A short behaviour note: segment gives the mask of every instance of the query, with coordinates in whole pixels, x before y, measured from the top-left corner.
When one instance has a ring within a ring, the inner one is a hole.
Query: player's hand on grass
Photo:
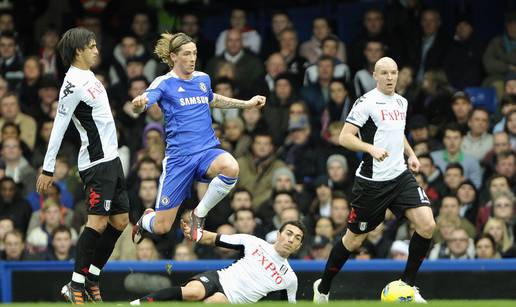
[[[144,109],[148,101],[148,99],[145,94],[144,94],[136,96],[132,101],[133,111],[133,112],[137,113],[141,113]]]
[[[53,182],[53,177],[41,173],[37,180],[36,186],[36,190],[38,194],[46,193],[48,189],[51,185]]]
[[[415,156],[410,156],[407,161],[408,163],[409,168],[412,172],[417,173],[419,172],[420,167],[420,163],[417,157],[417,156],[413,155]]]
[[[369,153],[374,159],[381,162],[389,156],[389,153],[383,148],[375,147],[373,145]]]
[[[247,106],[248,108],[255,107],[260,108],[264,106],[266,102],[266,97],[264,96],[256,95],[247,101]]]

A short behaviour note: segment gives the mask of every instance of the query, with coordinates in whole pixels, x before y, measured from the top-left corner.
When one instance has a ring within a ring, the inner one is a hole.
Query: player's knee
[[[232,159],[230,160],[222,166],[220,173],[225,176],[232,177],[237,177],[239,174],[239,166],[236,160]]]
[[[432,219],[431,219],[427,221],[426,222],[416,226],[416,230],[420,236],[424,237],[425,238],[430,238],[432,237],[436,227],[436,224],[434,220]]]
[[[182,292],[183,300],[188,301],[200,301],[204,299],[204,293],[201,293],[201,291],[185,291],[184,287]]]
[[[343,238],[343,244],[347,250],[352,251],[358,250],[362,244],[363,240],[364,240],[362,236],[350,235],[346,234]]]
[[[111,225],[116,229],[120,231],[123,231],[126,227],[128,225],[129,221],[128,215],[121,215],[123,216],[119,216],[115,219],[110,221]]]

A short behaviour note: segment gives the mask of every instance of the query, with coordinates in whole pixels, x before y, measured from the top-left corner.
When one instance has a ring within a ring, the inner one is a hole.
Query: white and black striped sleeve
[[[78,104],[85,99],[82,89],[74,88],[73,83],[68,91],[65,90],[59,100],[56,114],[47,149],[44,160],[42,173],[49,176],[53,176],[54,169],[55,167],[56,157],[59,151],[63,137],[69,125],[71,119]],[[65,80],[68,84],[72,84],[70,82]]]
[[[347,118],[346,117],[346,122],[350,123],[360,128],[364,125],[371,115],[367,106],[366,100],[364,96],[363,96],[358,99],[357,99],[352,108]]]
[[[215,245],[219,247],[229,248],[230,249],[241,250],[245,248],[245,245],[253,241],[255,237],[246,234],[242,234],[224,235],[218,234],[216,238]]]

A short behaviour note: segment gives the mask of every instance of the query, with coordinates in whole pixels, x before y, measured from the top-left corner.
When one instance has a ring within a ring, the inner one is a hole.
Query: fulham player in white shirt
[[[245,234],[222,235],[204,230],[203,236],[198,243],[241,250],[244,256],[229,267],[215,271],[208,271],[194,276],[182,286],[166,288],[131,302],[131,305],[139,305],[146,302],[161,301],[203,301],[213,303],[224,303],[239,304],[256,302],[271,292],[286,290],[289,302],[295,303],[298,284],[297,276],[288,263],[288,257],[298,251],[302,244],[306,230],[302,223],[295,221],[290,221],[282,225],[278,232],[277,240],[273,245],[254,236]],[[190,226],[183,219],[181,223],[184,234],[190,239]]]
[[[339,239],[332,249],[322,277],[314,282],[314,303],[324,303],[328,301],[331,282],[352,253],[360,247],[370,231],[374,230],[384,219],[387,208],[399,216],[404,216],[416,227],[409,246],[409,256],[401,280],[415,289],[415,302],[426,303],[414,285],[418,270],[430,246],[435,224],[429,200],[424,191],[417,183],[411,172],[419,172],[420,163],[405,137],[406,112],[408,103],[406,99],[394,92],[398,76],[398,66],[392,58],[384,57],[376,62],[373,75],[376,81],[376,88],[366,93],[356,101],[346,120],[340,136],[340,144],[350,150],[364,152],[363,159],[356,173],[353,192],[356,196],[351,203],[352,209],[348,218],[348,230],[340,241]],[[404,155],[408,156],[406,164]]]

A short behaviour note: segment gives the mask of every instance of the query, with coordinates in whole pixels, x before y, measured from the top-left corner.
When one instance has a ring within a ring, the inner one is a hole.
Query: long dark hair
[[[62,59],[64,64],[67,66],[71,64],[75,59],[77,50],[84,50],[91,41],[95,39],[95,34],[85,28],[77,27],[69,30],[63,35],[57,46],[57,48]]]

